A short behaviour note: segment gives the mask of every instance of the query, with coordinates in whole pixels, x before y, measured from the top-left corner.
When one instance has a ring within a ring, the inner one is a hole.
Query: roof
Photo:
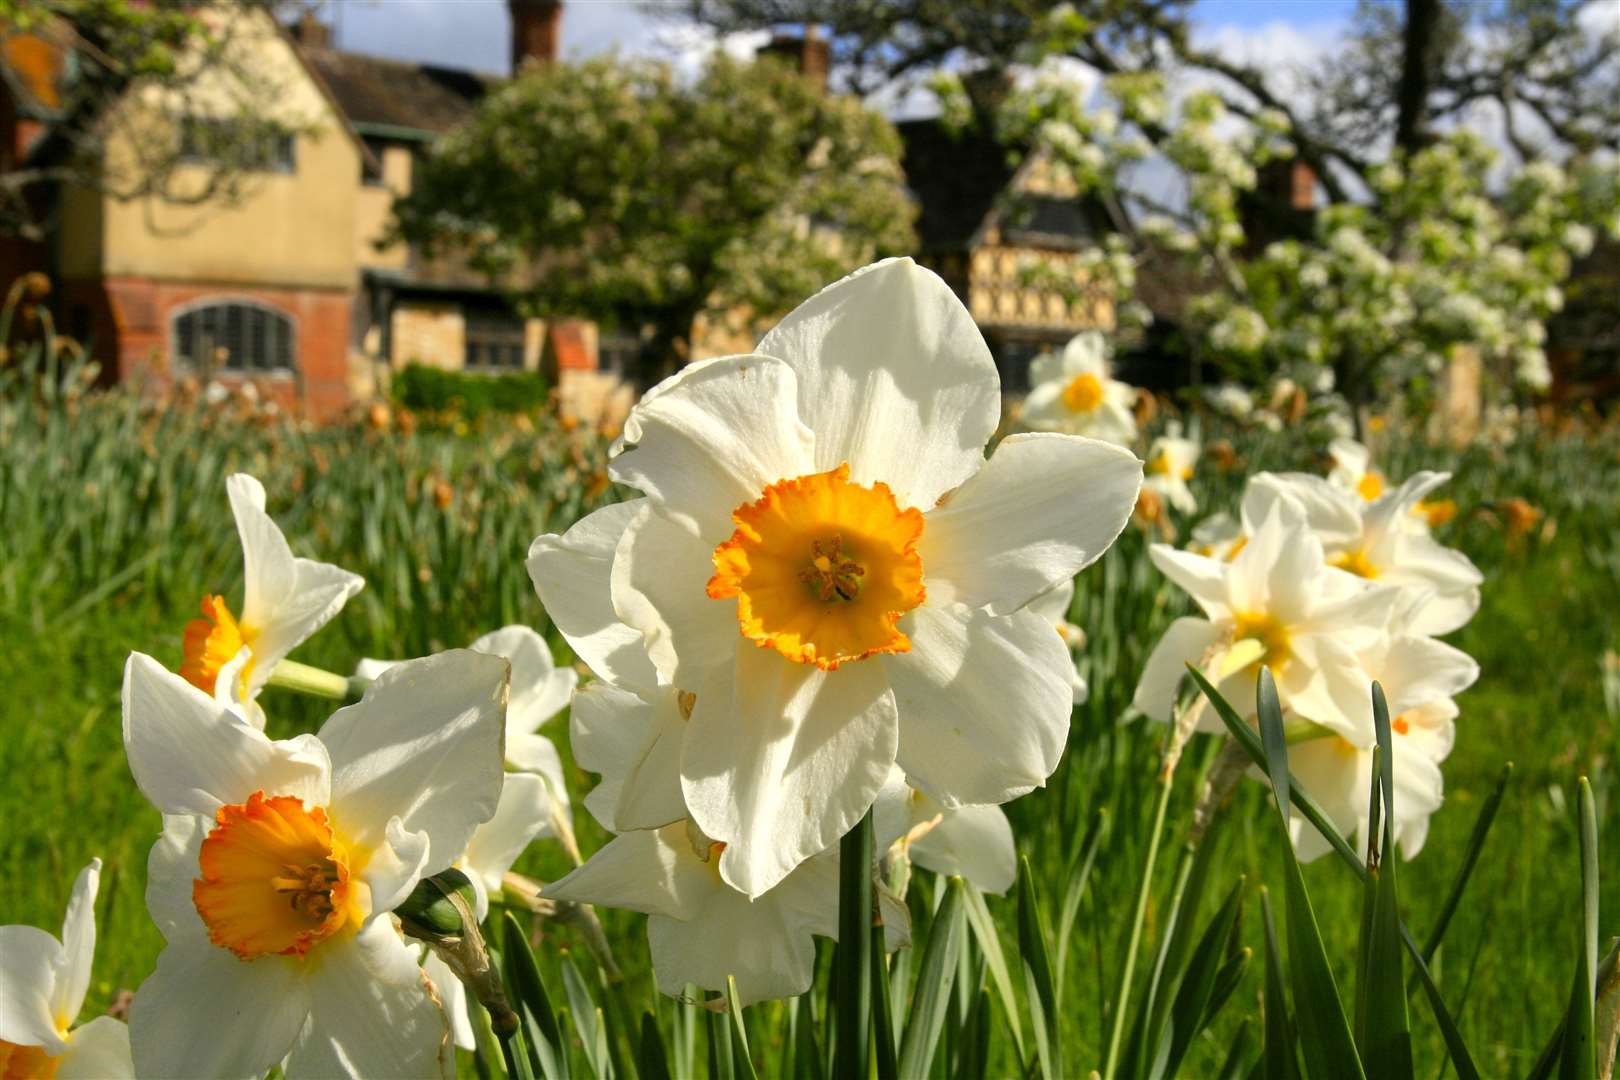
[[[468,71],[344,52],[324,47],[299,46],[299,51],[329,89],[339,108],[359,130],[387,128],[442,135],[469,118],[480,99],[503,80]]]
[[[1016,171],[1008,161],[1006,149],[991,135],[980,132],[952,132],[938,119],[904,121],[896,125],[903,142],[902,165],[908,185],[920,205],[915,227],[922,251],[930,253],[968,249]]]

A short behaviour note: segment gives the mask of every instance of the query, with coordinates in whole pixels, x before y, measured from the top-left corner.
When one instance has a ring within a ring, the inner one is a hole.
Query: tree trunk
[[[1395,141],[1398,148],[1409,154],[1421,148],[1425,139],[1428,117],[1428,102],[1434,67],[1438,59],[1436,48],[1442,0],[1406,0],[1402,68],[1396,94],[1398,111]]]

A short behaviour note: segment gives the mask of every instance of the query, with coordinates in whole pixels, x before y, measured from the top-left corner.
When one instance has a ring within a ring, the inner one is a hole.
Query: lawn
[[[222,481],[237,469],[258,475],[295,550],[363,574],[368,588],[295,658],[346,673],[360,656],[405,657],[456,646],[506,622],[548,626],[522,565],[529,540],[616,496],[605,479],[606,440],[543,418],[401,428],[391,423],[304,430],[238,406],[152,409],[127,396],[76,396],[48,404],[0,401],[0,518],[7,544],[0,576],[0,822],[0,859],[9,869],[3,920],[57,929],[73,875],[93,855],[106,860],[89,1016],[144,979],[162,942],[142,904],[145,856],[160,822],[133,785],[121,749],[118,694],[123,658],[136,649],[177,665],[181,630],[205,594],[240,595],[241,566]],[[1515,764],[1509,794],[1434,969],[1485,1075],[1523,1074],[1565,1010],[1577,944],[1578,858],[1572,806],[1578,776],[1591,777],[1604,834],[1620,835],[1614,787],[1620,643],[1620,460],[1612,434],[1527,434],[1511,445],[1452,451],[1387,431],[1380,463],[1395,478],[1421,467],[1456,469],[1449,491],[1461,510],[1440,538],[1466,551],[1487,573],[1482,610],[1452,641],[1480,661],[1481,681],[1462,697],[1456,749],[1445,765],[1447,796],[1420,857],[1399,867],[1403,915],[1417,937],[1425,937],[1452,882],[1477,814],[1506,761]],[[1008,807],[1050,926],[1057,917],[1075,855],[1099,809],[1108,822],[1060,977],[1065,1058],[1089,1069],[1102,1061],[1139,873],[1150,836],[1162,728],[1124,718],[1138,671],[1161,630],[1187,605],[1145,559],[1146,537],[1135,528],[1083,575],[1072,615],[1090,637],[1081,662],[1093,694],[1076,712],[1067,756],[1048,786]],[[1258,887],[1282,894],[1280,843],[1257,784],[1245,781],[1218,826],[1201,922],[1243,875],[1242,940],[1263,956]],[[1352,986],[1362,889],[1343,866],[1324,857],[1305,875],[1342,989]],[[1150,970],[1199,772],[1219,747],[1199,736],[1177,772],[1136,981]],[[1263,469],[1317,469],[1315,455],[1286,435],[1226,430],[1247,466],[1222,474],[1205,459],[1194,485],[1206,509],[1231,508],[1245,475]],[[1252,963],[1229,1005],[1194,1049],[1186,1075],[1214,1075],[1236,1037],[1258,1043],[1262,964]],[[640,916],[603,913],[637,1009],[654,1007]],[[318,701],[266,696],[273,736],[314,729],[325,716]],[[1412,996],[1420,1073],[1436,1074],[1445,1049],[1419,996]],[[538,954],[554,988],[559,957],[580,945],[569,929],[545,929]],[[758,1051],[767,1055],[782,1032],[782,1005],[749,1010]],[[517,867],[547,880],[568,866],[560,851],[541,843]],[[1547,515],[1524,536],[1509,536],[1507,499],[1524,498]],[[1620,931],[1620,881],[1612,872],[1602,887],[1604,942]],[[989,897],[1006,951],[1016,960],[1015,903]],[[921,927],[937,883],[920,873],[909,896]],[[993,1075],[1016,1069],[998,1017]],[[579,809],[577,827],[587,853],[605,838]],[[569,763],[576,808],[591,779]],[[547,728],[567,758],[565,722]],[[657,1006],[667,1031],[676,1010]]]

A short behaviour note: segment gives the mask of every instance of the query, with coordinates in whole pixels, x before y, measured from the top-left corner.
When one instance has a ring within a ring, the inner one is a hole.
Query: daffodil
[[[1192,478],[1199,455],[1199,444],[1194,440],[1183,437],[1175,429],[1153,440],[1149,448],[1145,470],[1144,488],[1155,492],[1183,515],[1197,512],[1198,504],[1187,483]]]
[[[1124,446],[1135,441],[1137,428],[1132,408],[1136,395],[1136,389],[1111,377],[1108,340],[1100,331],[1088,330],[1073,337],[1060,353],[1044,352],[1031,363],[1030,375],[1031,388],[1023,404],[1021,419],[1030,428],[1093,437]]]
[[[508,664],[484,653],[454,651],[400,665],[380,676],[359,703],[337,711],[316,734],[276,742],[145,655],[132,654],[125,671],[123,706],[125,750],[137,785],[164,816],[164,829],[147,862],[147,906],[168,943],[134,1000],[130,1026],[136,1069],[150,1076],[258,1076],[280,1061],[289,1076],[435,1076],[453,1073],[447,1021],[389,913],[423,877],[444,870],[466,851],[477,827],[495,814],[502,786],[502,741]]]
[[[1048,620],[1071,651],[1082,649],[1085,645],[1086,637],[1084,630],[1067,619],[1075,593],[1075,582],[1070,579],[1039,595],[1027,605],[1027,610]],[[1089,691],[1087,683],[1074,666],[1071,659],[1071,674],[1070,678],[1073,703],[1078,705],[1086,702]]]
[[[185,627],[180,675],[206,693],[218,693],[222,699],[240,701],[245,716],[262,729],[265,720],[255,700],[279,662],[338,613],[348,599],[364,587],[363,579],[336,566],[294,556],[283,534],[265,511],[265,488],[252,476],[238,473],[227,479],[227,491],[242,545],[246,589],[239,615],[232,612],[223,595],[206,595],[201,602],[202,616]],[[247,657],[236,670],[240,685],[216,687],[220,671],[246,649]]]
[[[1364,501],[1371,502],[1385,493],[1387,482],[1385,475],[1372,466],[1371,451],[1364,445],[1349,438],[1340,438],[1332,441],[1328,450],[1333,465],[1328,477],[1329,482],[1343,490],[1357,495]]]
[[[656,683],[693,696],[680,743],[682,801],[699,830],[722,845],[717,871],[728,885],[757,898],[859,821],[897,760],[918,785],[946,806],[1003,802],[1044,783],[1062,754],[1072,702],[1070,657],[1050,624],[1025,606],[1099,557],[1124,526],[1140,484],[1140,463],[1126,450],[1095,440],[1051,433],[1010,436],[986,462],[982,448],[999,422],[1000,394],[994,363],[967,310],[939,278],[904,259],[857,271],[800,306],[761,341],[757,353],[696,363],[652,390],[628,417],[614,479],[645,491],[646,498],[590,516],[561,537],[541,537],[531,551],[530,568],[548,612],[578,653],[605,678],[635,667],[637,685]]]
[[[526,625],[510,625],[483,635],[468,646],[471,650],[505,658],[511,665],[510,698],[506,714],[505,752],[508,764],[515,769],[538,774],[552,782],[555,796],[566,806],[567,792],[563,784],[560,758],[552,742],[537,731],[566,706],[579,678],[571,668],[558,668],[543,637]],[[364,658],[356,665],[356,676],[372,680],[399,662]]]
[[[1451,477],[1449,473],[1421,472],[1369,502],[1321,478],[1305,474],[1260,474],[1251,479],[1244,503],[1245,520],[1258,520],[1272,501],[1282,499],[1299,508],[1320,541],[1329,564],[1366,579],[1426,597],[1415,615],[1412,633],[1424,635],[1448,634],[1468,622],[1478,608],[1483,575],[1466,556],[1437,542],[1412,510]]]
[[[1479,669],[1472,659],[1450,646],[1426,637],[1404,636],[1389,638],[1364,657],[1366,686],[1377,680],[1385,691],[1391,715],[1391,758],[1393,779],[1394,837],[1404,858],[1413,858],[1424,844],[1430,816],[1442,804],[1443,782],[1440,765],[1452,748],[1458,709],[1453,699],[1475,681]],[[1367,851],[1373,742],[1353,741],[1335,734],[1296,743],[1289,748],[1289,767],[1296,780],[1310,793],[1339,832]],[[1329,844],[1314,827],[1296,814],[1290,824],[1298,857],[1308,862],[1329,849]],[[1370,688],[1366,707],[1371,714]]]
[[[661,992],[677,996],[689,982],[707,990],[724,990],[728,976],[735,977],[741,1005],[801,994],[810,988],[815,974],[815,936],[838,937],[839,860],[836,848],[805,860],[772,887],[753,899],[726,883],[719,870],[726,845],[703,834],[685,819],[655,830],[637,830],[618,835],[580,867],[543,890],[548,898],[622,908],[648,914],[648,936],[656,984]],[[887,947],[893,949],[909,942],[909,919],[904,906],[879,890]]]
[[[1016,852],[1010,823],[1000,805],[945,807],[923,792],[907,785],[900,775],[898,798],[880,798],[878,805],[888,819],[877,830],[884,835],[900,834],[893,846],[902,847],[914,865],[942,874],[960,876],[984,892],[1004,894],[1016,879]]]
[[[89,986],[96,941],[94,909],[101,867],[101,859],[95,859],[79,873],[72,889],[60,941],[36,927],[21,925],[0,926],[0,1077],[28,1080],[36,1077],[66,1080],[112,1080],[134,1076],[129,1034],[125,1024],[109,1016],[100,1016],[81,1026],[74,1027]]]
[[[1186,616],[1171,624],[1149,657],[1135,693],[1134,706],[1152,719],[1170,720],[1187,662],[1205,671],[1227,699],[1242,708],[1252,708],[1259,668],[1272,670],[1284,708],[1365,746],[1372,730],[1365,677],[1358,653],[1378,646],[1385,635],[1401,593],[1367,581],[1328,565],[1320,543],[1300,511],[1278,500],[1236,556],[1227,562],[1157,544],[1150,549],[1150,559],[1171,581],[1189,593],[1204,611],[1204,617]],[[1199,721],[1206,730],[1220,730],[1218,720],[1206,710]]]

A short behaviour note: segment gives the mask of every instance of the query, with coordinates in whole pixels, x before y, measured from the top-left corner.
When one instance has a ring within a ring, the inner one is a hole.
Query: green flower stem
[[[836,1077],[858,1078],[867,1076],[871,1030],[870,929],[873,923],[872,873],[874,845],[872,813],[870,808],[861,820],[840,842],[839,938],[836,959]]]
[[[1173,786],[1173,769],[1164,769],[1159,774],[1159,790],[1152,827],[1149,836],[1149,845],[1137,891],[1134,914],[1118,990],[1115,996],[1112,1027],[1102,1075],[1105,1080],[1112,1080],[1116,1074],[1137,954],[1139,949],[1155,864],[1163,831],[1168,804]]]
[[[357,676],[347,677],[283,658],[274,668],[266,684],[311,696],[346,702],[357,701],[372,681]]]

